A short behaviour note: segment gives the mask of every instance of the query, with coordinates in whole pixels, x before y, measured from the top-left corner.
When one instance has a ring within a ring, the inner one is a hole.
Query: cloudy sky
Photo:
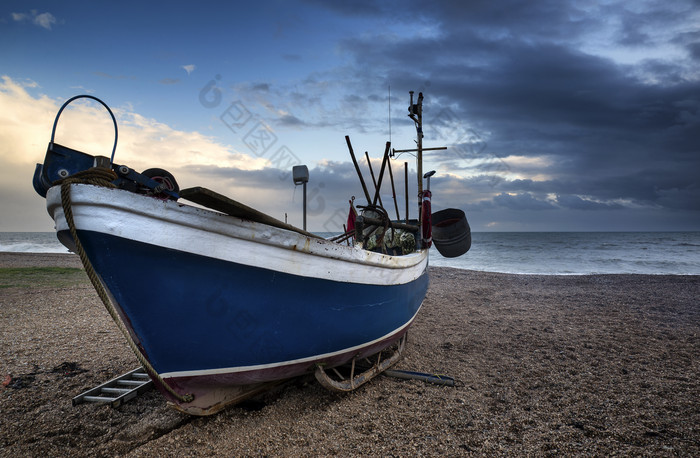
[[[202,185],[300,225],[301,190],[292,184],[291,166],[305,163],[309,168],[309,227],[315,231],[340,230],[351,195],[364,200],[343,137],[349,135],[368,181],[367,150],[376,173],[387,140],[398,150],[414,147],[415,130],[407,115],[408,91],[424,92],[425,147],[447,145],[448,149],[425,154],[424,170],[437,170],[432,183],[434,209],[457,207],[465,210],[474,231],[700,230],[700,4],[696,1],[441,1],[327,2],[323,1],[191,2],[33,2],[3,1],[0,16],[0,231],[51,231],[53,223],[30,185],[35,163],[42,162],[56,112],[64,101],[76,94],[92,94],[112,106],[120,126],[115,162],[141,169],[163,167],[174,173],[182,188]],[[61,117],[55,141],[94,154],[109,155],[114,139],[107,112],[93,102],[77,103]],[[415,159],[405,153],[391,162],[402,216],[404,205],[403,163],[410,163],[409,196],[416,197]],[[381,197],[393,214],[390,185]]]

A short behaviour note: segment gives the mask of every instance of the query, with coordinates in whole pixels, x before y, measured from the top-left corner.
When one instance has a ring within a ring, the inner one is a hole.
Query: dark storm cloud
[[[382,14],[392,10],[392,8],[400,6],[400,4],[391,0],[380,2],[373,0],[356,0],[352,2],[337,1],[335,2],[329,2],[325,0],[306,0],[305,3],[332,10],[340,14],[348,16],[364,16]]]
[[[293,127],[298,127],[306,125],[306,123],[300,119],[292,115],[288,114],[283,114],[285,115],[280,116],[276,123],[280,126]]]
[[[620,209],[622,205],[674,208],[692,211],[699,210],[700,130],[700,89],[697,35],[680,26],[694,4],[680,2],[672,8],[661,2],[640,2],[633,7],[624,3],[583,10],[568,2],[503,2],[432,2],[429,9],[410,9],[406,17],[413,18],[417,27],[433,24],[434,33],[414,34],[407,38],[384,34],[345,41],[342,48],[353,56],[358,69],[377,68],[395,86],[426,91],[426,137],[433,141],[455,142],[450,151],[455,155],[430,155],[447,170],[470,169],[474,174],[500,172],[516,175],[528,172],[507,159],[512,156],[549,158],[541,173],[549,177],[539,181],[508,179],[490,181],[494,203],[511,207],[536,208]],[[585,45],[608,38],[622,49],[640,50],[682,42],[688,51],[686,58],[650,58],[629,64],[591,53]],[[441,125],[440,113],[447,107],[453,119]],[[477,155],[491,159],[478,163],[471,162]],[[603,33],[610,24],[618,26]],[[546,194],[557,196],[553,203]]]
[[[556,208],[554,205],[534,197],[530,193],[517,194],[513,195],[502,193],[494,197],[493,201],[498,205],[514,210],[552,210]]]
[[[695,60],[700,60],[700,39],[697,40],[699,41],[696,41],[687,45],[689,52]]]
[[[566,208],[578,210],[604,210],[623,209],[622,205],[613,203],[614,204],[603,203],[586,200],[574,195],[557,196],[557,203],[563,207]]]
[[[268,92],[272,86],[268,83],[254,83],[256,84],[252,84],[250,90],[255,91]]]

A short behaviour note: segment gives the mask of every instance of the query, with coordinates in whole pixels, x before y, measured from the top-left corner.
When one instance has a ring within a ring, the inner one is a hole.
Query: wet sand
[[[700,456],[700,276],[603,275],[585,276],[510,275],[431,267],[431,286],[423,307],[411,329],[404,359],[394,368],[449,375],[459,381],[455,388],[381,376],[352,393],[341,395],[325,391],[313,378],[296,380],[280,389],[210,417],[190,417],[172,410],[156,391],[151,391],[118,408],[90,404],[71,406],[72,396],[139,366],[83,273],[78,271],[70,284],[48,285],[41,281],[17,286],[0,285],[0,456],[281,456],[323,456],[598,455]],[[67,254],[0,254],[0,267],[80,267],[78,256]]]

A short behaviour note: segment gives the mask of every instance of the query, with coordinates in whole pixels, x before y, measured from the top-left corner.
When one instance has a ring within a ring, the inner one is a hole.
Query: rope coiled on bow
[[[194,396],[190,394],[181,395],[162,379],[136,344],[111,301],[104,285],[99,278],[82,245],[78,236],[73,217],[71,198],[71,184],[89,184],[103,187],[116,188],[113,182],[117,177],[116,173],[109,168],[95,167],[78,173],[53,183],[61,186],[61,202],[67,224],[76,247],[76,251],[93,286],[108,312],[127,341],[129,346],[139,361],[152,378],[157,380],[165,390],[181,402],[188,403],[194,401]]]

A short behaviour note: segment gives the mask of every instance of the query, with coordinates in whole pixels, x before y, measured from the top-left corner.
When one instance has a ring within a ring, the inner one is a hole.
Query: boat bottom
[[[169,405],[179,411],[192,415],[205,416],[214,414],[227,407],[268,391],[299,377],[308,376],[316,372],[316,378],[324,388],[334,391],[352,391],[397,363],[402,355],[407,333],[405,327],[402,332],[394,335],[390,338],[359,351],[338,355],[332,358],[323,358],[316,361],[304,363],[305,370],[301,371],[295,367],[277,368],[279,375],[274,380],[257,381],[256,377],[272,377],[271,373],[266,371],[255,374],[247,374],[249,383],[240,378],[243,374],[221,374],[206,376],[165,378],[165,382],[183,393],[192,393],[195,399],[188,403],[175,399],[158,381],[154,380],[156,387],[168,400]],[[319,366],[329,369],[347,364],[352,361],[377,357],[377,365],[372,368],[372,373],[361,375],[362,382],[356,376],[347,381],[337,382],[318,374]],[[388,352],[392,353],[383,360],[382,354]],[[397,349],[391,350],[392,345],[396,345]]]
[[[234,405],[248,399],[271,390],[278,386],[287,383],[292,379],[246,385],[230,386],[220,386],[206,392],[198,397],[190,403],[179,403],[168,400],[168,405],[172,408],[183,413],[198,416],[206,416],[215,414],[229,406]]]

